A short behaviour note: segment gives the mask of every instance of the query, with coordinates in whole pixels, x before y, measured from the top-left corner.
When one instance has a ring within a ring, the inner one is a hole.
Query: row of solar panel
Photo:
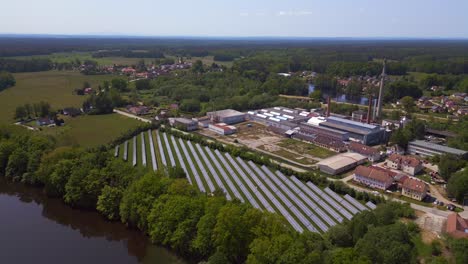
[[[351,220],[352,215],[368,209],[349,195],[343,198],[327,188],[323,191],[309,181],[306,185],[293,176],[289,178],[277,170],[275,174],[264,166],[260,168],[251,161],[247,163],[240,158],[234,159],[227,153],[223,154],[217,150],[213,151],[209,147],[202,148],[198,143],[194,147],[192,142],[179,139],[178,144],[173,136],[171,136],[172,144],[181,166],[184,170],[190,183],[192,183],[185,163],[187,162],[198,187],[202,192],[206,192],[203,180],[205,181],[210,192],[214,192],[217,186],[224,191],[228,200],[232,200],[231,193],[244,203],[245,199],[256,208],[274,212],[273,206],[284,216],[297,231],[302,232],[304,227],[311,231],[318,232],[317,228],[324,232],[330,227],[343,220],[343,216]],[[172,165],[176,164],[167,135],[162,133],[167,153]],[[166,155],[159,134],[157,140],[162,164],[167,165]],[[151,131],[148,131],[150,142],[153,169],[157,170],[157,165]],[[143,162],[146,162],[145,141],[142,133],[142,150]],[[133,145],[133,161],[136,166],[136,136]],[[124,145],[124,159],[128,152],[128,140]],[[376,208],[374,204],[368,202],[367,206],[372,209]],[[182,148],[185,158],[181,154],[179,148]],[[118,146],[114,154],[118,156]],[[302,222],[303,227],[296,221]]]

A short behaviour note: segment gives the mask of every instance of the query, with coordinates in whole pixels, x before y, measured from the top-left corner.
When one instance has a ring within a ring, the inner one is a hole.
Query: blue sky
[[[0,33],[55,34],[114,34],[160,36],[271,36],[322,37],[417,37],[468,38],[468,0],[280,0],[164,0],[43,0],[4,0],[2,4],[0,19]]]

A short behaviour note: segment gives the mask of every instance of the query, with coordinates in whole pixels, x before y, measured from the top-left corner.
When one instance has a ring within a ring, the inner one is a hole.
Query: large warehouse
[[[246,115],[247,114],[231,109],[227,109],[223,110],[216,111],[210,112],[208,112],[207,115],[212,121],[212,122],[217,123],[234,124],[239,123],[245,121]]]
[[[408,148],[407,153],[414,155],[419,155],[425,157],[431,157],[435,155],[439,155],[450,154],[461,157],[466,158],[467,154],[467,151],[465,151],[445,146],[436,144],[429,142],[421,140],[415,140],[408,143]]]
[[[323,160],[317,163],[318,168],[323,172],[328,174],[335,175],[352,169],[359,165],[363,164],[367,160],[366,156],[356,153],[342,153],[344,154],[339,154]]]

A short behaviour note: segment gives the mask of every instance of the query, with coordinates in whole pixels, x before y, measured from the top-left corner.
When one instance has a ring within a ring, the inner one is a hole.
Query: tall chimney
[[[367,124],[370,124],[372,109],[372,99],[373,99],[372,95],[370,95],[369,100],[368,108],[367,119]]]
[[[327,112],[326,116],[329,117],[330,115],[331,102],[331,98],[332,97],[328,96],[327,108]]]
[[[379,93],[377,109],[376,110],[376,115],[375,119],[379,119],[381,118],[383,93],[384,85],[384,81],[386,74],[386,59],[384,59],[383,62],[383,68],[381,77]]]

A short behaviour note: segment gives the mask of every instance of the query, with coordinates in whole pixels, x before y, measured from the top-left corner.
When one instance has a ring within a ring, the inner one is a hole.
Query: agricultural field
[[[81,88],[84,82],[87,81],[95,88],[104,81],[113,79],[117,77],[110,75],[97,75],[89,76],[83,75],[78,72],[58,71],[47,71],[45,72],[19,73],[14,74],[16,81],[16,85],[0,92],[0,122],[13,122],[14,114],[16,107],[28,103],[37,103],[41,101],[49,102],[54,109],[58,109],[72,106],[77,107],[81,107],[82,102],[86,99],[86,96],[80,96],[72,94],[75,88]]]
[[[277,213],[283,216],[292,227],[299,232],[306,230],[319,233],[325,232],[331,227],[353,217],[356,213],[374,208],[374,204],[363,205],[349,195],[341,196],[326,188],[322,190],[311,182],[304,183],[293,176],[289,177],[284,175],[279,171],[274,171],[265,166],[260,166],[252,162],[215,150],[157,131],[146,131],[116,147],[114,154],[116,158],[121,158],[137,166],[145,167],[151,170],[156,170],[164,166],[180,166],[186,173],[188,181],[202,192],[211,194],[218,190],[222,190],[228,200],[236,199],[250,204],[257,209]]]
[[[136,127],[141,124],[141,122],[131,118],[116,114],[111,114],[107,115],[84,115],[73,118],[65,118],[65,125],[61,127],[43,127],[39,133],[43,133],[47,135],[51,135],[57,139],[57,144],[62,146],[73,145],[79,145],[85,147],[90,147],[107,144],[112,140],[129,130]]]

